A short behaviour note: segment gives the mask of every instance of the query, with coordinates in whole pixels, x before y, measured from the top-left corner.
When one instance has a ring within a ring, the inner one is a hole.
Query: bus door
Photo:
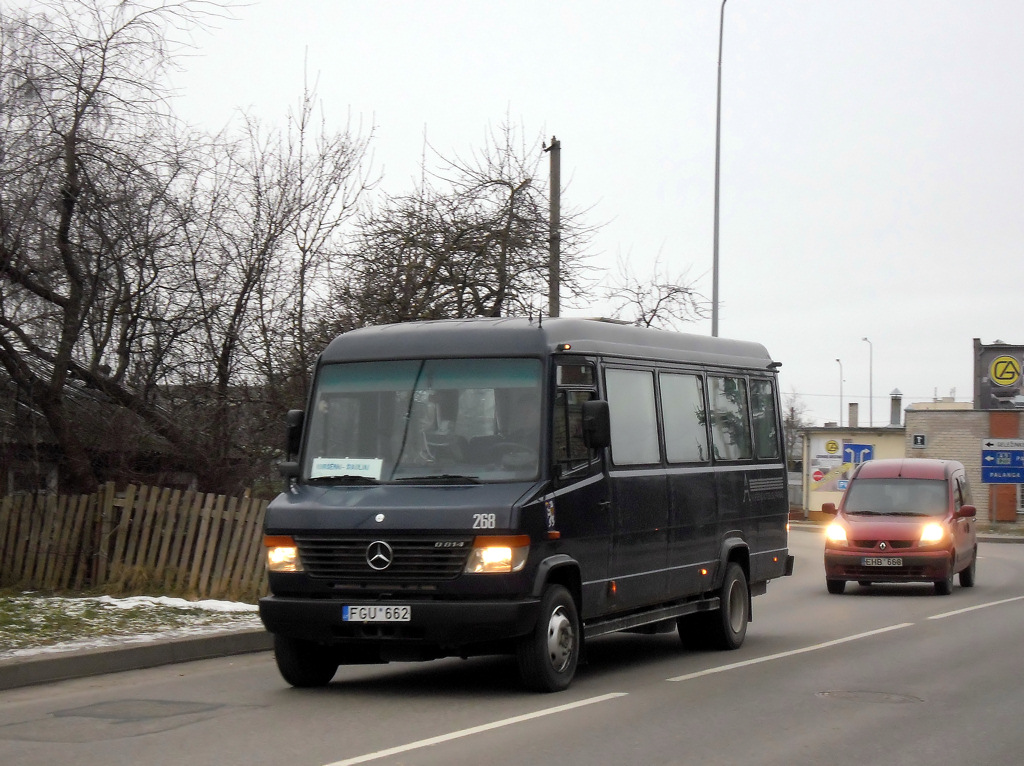
[[[662,371],[659,375],[659,386],[667,468],[669,517],[668,540],[668,588],[673,597],[697,594],[707,589],[708,577],[702,573],[718,557],[717,512],[717,498],[707,430],[704,377],[696,373]]]
[[[611,426],[611,438],[609,476],[614,524],[609,589],[615,608],[629,609],[665,600],[667,577],[668,524],[669,520],[667,480],[661,457],[653,369],[608,368],[604,371]]]
[[[555,490],[548,506],[548,528],[557,530],[560,549],[579,563],[582,582],[582,620],[608,609],[607,584],[613,527],[608,480],[604,472],[600,451],[587,447],[583,437],[583,402],[598,398],[594,364],[559,362],[556,368],[556,384],[552,420],[552,439],[555,482]]]

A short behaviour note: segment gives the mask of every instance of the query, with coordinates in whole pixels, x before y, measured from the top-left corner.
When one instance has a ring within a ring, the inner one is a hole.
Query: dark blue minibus
[[[275,659],[285,681],[299,687],[327,685],[340,665],[504,653],[516,656],[523,683],[540,691],[558,691],[568,687],[591,639],[609,632],[677,630],[684,645],[741,646],[751,614],[751,597],[766,592],[768,580],[791,574],[794,560],[788,551],[788,492],[777,375],[778,365],[760,344],[641,328],[604,320],[500,318],[426,321],[363,328],[339,336],[320,354],[306,410],[288,413],[289,461],[280,467],[288,486],[267,508],[264,539],[271,594],[260,600],[261,619],[275,638]]]

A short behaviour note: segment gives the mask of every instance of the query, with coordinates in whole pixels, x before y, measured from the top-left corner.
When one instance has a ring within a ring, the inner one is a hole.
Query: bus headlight
[[[529,535],[518,536],[478,536],[475,541],[464,570],[467,573],[508,573],[520,571],[525,565],[529,550]]]
[[[264,545],[266,553],[266,565],[269,572],[300,572],[304,571],[299,554],[298,548],[292,536],[264,536]]]

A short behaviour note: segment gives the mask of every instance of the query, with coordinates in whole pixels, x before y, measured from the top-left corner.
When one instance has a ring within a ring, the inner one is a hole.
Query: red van
[[[951,594],[954,574],[958,574],[961,587],[974,586],[977,559],[976,516],[964,467],[961,463],[949,460],[902,458],[872,460],[861,464],[855,471],[837,509],[834,503],[823,503],[822,511],[837,516],[826,530],[824,561],[827,589],[832,594],[843,594],[847,581],[855,581],[864,586],[882,582],[933,582],[937,593],[943,595]]]

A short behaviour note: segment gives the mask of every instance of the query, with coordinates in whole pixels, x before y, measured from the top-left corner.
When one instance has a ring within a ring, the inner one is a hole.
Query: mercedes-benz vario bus
[[[787,537],[788,499],[776,364],[760,344],[655,330],[597,320],[500,318],[416,322],[363,328],[338,336],[319,356],[306,410],[288,413],[289,452],[298,458],[281,466],[288,488],[269,505],[264,525],[270,595],[260,601],[261,620],[274,635],[277,666],[286,681],[297,687],[327,685],[340,665],[501,653],[514,655],[526,686],[552,692],[568,687],[591,639],[612,632],[677,630],[684,643],[736,648],[744,641],[753,596],[765,593],[769,581],[793,572]]]

